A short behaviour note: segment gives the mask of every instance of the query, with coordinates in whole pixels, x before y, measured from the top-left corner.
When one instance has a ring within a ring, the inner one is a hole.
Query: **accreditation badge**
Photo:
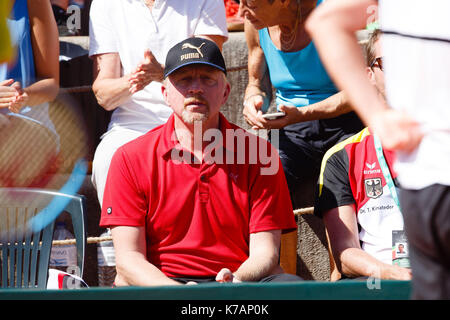
[[[392,264],[397,265],[401,267],[410,268],[409,250],[407,238],[404,230],[392,230]]]

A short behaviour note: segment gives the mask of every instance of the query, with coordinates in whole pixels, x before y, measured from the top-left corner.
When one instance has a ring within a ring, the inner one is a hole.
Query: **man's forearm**
[[[166,275],[155,266],[149,262],[139,253],[130,252],[116,256],[117,281],[116,286],[148,286],[171,285],[181,285],[181,283],[175,281],[166,276]]]
[[[53,79],[44,79],[34,83],[28,87],[24,88],[24,92],[28,95],[27,105],[33,106],[41,104],[45,102],[49,102],[54,100],[58,94],[59,86],[57,80]]]
[[[316,103],[303,107],[297,108],[298,112],[295,123],[300,122],[316,120],[333,118],[349,112],[354,111],[353,110],[344,92],[342,91],[338,93],[331,96],[326,99]]]
[[[409,272],[403,268],[401,268],[387,264],[375,258],[361,249],[357,248],[349,248],[340,253],[340,258],[341,272],[349,277],[357,277],[364,276],[382,279],[399,279],[405,280],[408,276],[405,274]]]
[[[242,281],[258,281],[265,277],[275,273],[281,273],[281,269],[276,268],[279,267],[278,262],[278,255],[274,255],[270,256],[266,255],[266,256],[253,257],[249,257],[246,261],[244,261],[240,267],[233,273],[235,277]]]
[[[129,76],[127,75],[120,78],[110,79],[99,79],[95,81],[93,86],[93,90],[98,102],[104,109],[109,111],[113,110],[128,100],[129,100],[132,95],[130,89]]]

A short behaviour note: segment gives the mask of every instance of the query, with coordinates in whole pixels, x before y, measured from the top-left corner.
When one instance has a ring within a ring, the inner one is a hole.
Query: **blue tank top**
[[[295,52],[284,52],[276,48],[271,39],[267,28],[259,30],[259,37],[260,45],[264,53],[271,81],[276,90],[276,104],[293,105],[298,107],[305,106],[321,101],[338,92],[338,91],[325,69],[319,57],[317,50],[312,42],[302,50]],[[323,0],[318,0],[317,5],[319,5]]]
[[[16,51],[15,61],[11,64],[4,63],[0,65],[0,81],[8,79],[13,79],[20,82],[23,88],[27,87],[36,81],[36,76],[33,51],[31,40],[30,23],[28,9],[27,0],[16,0],[13,7],[10,15],[7,20],[7,24],[10,32],[11,42]],[[40,105],[31,107],[26,106],[22,108],[19,114],[12,113],[6,108],[0,109],[0,113],[25,118],[37,122],[46,127],[56,134],[54,126],[49,117],[48,110],[48,103],[44,103]]]

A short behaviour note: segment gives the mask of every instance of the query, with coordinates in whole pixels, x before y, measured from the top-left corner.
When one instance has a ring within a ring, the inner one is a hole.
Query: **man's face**
[[[175,114],[182,119],[185,124],[192,124],[196,121],[205,122],[218,116],[221,107],[227,100],[230,90],[230,86],[222,72],[215,68],[207,65],[193,64],[180,68],[168,76],[163,85],[162,90],[166,103],[173,109]]]
[[[380,93],[384,98],[386,98],[385,91],[385,86],[384,73],[381,66],[377,63],[376,63],[371,67],[373,68],[368,68],[368,71],[369,77],[371,81],[376,87]],[[374,45],[375,49],[375,58],[381,58],[382,56],[381,42],[379,38],[375,43]]]

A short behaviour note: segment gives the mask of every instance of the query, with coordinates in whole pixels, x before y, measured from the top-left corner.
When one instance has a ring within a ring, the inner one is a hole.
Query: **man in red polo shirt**
[[[225,63],[219,48],[211,41],[199,38],[190,38],[177,44],[168,52],[164,73],[163,96],[174,112],[166,124],[123,146],[115,153],[109,170],[102,209],[100,225],[111,228],[116,253],[117,285],[172,285],[210,281],[229,282],[302,280],[297,276],[285,274],[278,264],[281,232],[295,229],[296,225],[285,179],[276,150],[266,141],[258,138],[229,123],[220,112],[230,93],[230,86],[226,79]],[[259,156],[263,152],[271,154],[268,162],[266,154]]]

